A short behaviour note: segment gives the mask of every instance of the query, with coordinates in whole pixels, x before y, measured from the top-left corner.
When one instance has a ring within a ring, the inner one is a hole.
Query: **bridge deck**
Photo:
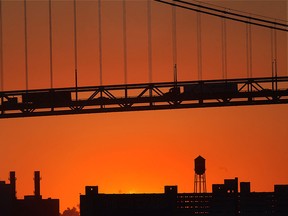
[[[241,79],[215,80],[175,82],[138,84],[118,85],[95,86],[72,88],[63,88],[31,90],[11,91],[0,92],[0,118],[9,118],[74,114],[113,112],[148,110],[173,109],[205,107],[239,106],[246,105],[281,104],[288,103],[288,76],[283,77],[272,77]]]

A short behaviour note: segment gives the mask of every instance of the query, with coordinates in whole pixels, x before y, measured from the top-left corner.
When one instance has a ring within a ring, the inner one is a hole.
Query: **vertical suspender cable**
[[[176,7],[172,5],[172,42],[173,62],[173,68],[174,78],[174,82],[177,83],[177,36],[176,27],[177,29],[176,22]]]
[[[249,72],[250,74],[249,67],[249,34],[248,27],[249,29],[248,25],[249,25],[247,22],[246,27],[246,66],[247,76],[249,79]]]
[[[271,28],[271,58],[272,68],[271,66],[272,72],[272,79],[275,75],[275,55],[274,50],[275,52],[274,45],[274,41],[275,43],[274,36],[274,29]]]
[[[100,85],[102,85],[102,28],[101,11],[101,0],[98,0],[98,26],[99,42],[99,64],[100,80]]]
[[[249,60],[250,64],[249,66],[250,70],[250,77],[253,77],[252,70],[252,55],[253,57],[252,48],[252,27],[250,23],[249,25],[249,44],[250,50],[249,48],[250,58],[250,62]]]
[[[198,59],[198,79],[201,80],[202,80],[202,48],[201,31],[201,15],[198,11],[197,13],[197,43]]]
[[[53,88],[53,57],[52,53],[53,55],[52,44],[52,5],[51,0],[49,0],[49,40],[50,56],[50,87]]]
[[[252,76],[252,44],[251,29],[251,25],[252,24],[248,23],[246,25],[246,43],[247,59],[247,74],[248,78],[251,78]]]
[[[148,41],[148,63],[149,79],[149,83],[151,83],[153,79],[152,74],[152,43],[151,22],[151,15],[152,17],[151,8],[151,0],[147,0],[147,25]]]
[[[249,70],[249,58],[250,60],[249,55],[249,29],[248,31],[249,27],[249,25],[247,22],[246,27],[246,64],[247,70],[246,68],[247,72],[247,77],[249,78],[250,71]]]
[[[248,78],[252,78],[252,42],[251,29],[251,25],[250,20],[249,18],[248,23],[246,23],[246,44],[247,54],[246,52],[247,58],[247,76]],[[251,92],[252,90],[252,84],[249,84],[248,87],[248,91]]]
[[[124,60],[123,58],[124,62],[124,83],[127,84],[127,33],[126,16],[126,0],[123,0],[123,50]]]
[[[275,68],[275,48],[274,48],[275,46],[274,41],[275,43],[274,36],[275,36],[274,33],[275,30],[272,27],[271,29],[271,60],[272,66],[271,64],[272,68],[271,66],[272,72],[271,70],[272,74],[272,90],[276,89],[274,87]]]
[[[76,0],[74,0],[74,62],[75,76],[75,80],[76,96],[76,102],[78,99],[78,58],[77,41],[77,17]]]
[[[275,29],[271,29],[271,49],[272,65],[272,78],[273,82],[272,86],[273,90],[277,90],[278,89],[277,78],[278,74],[277,67],[277,31]],[[275,83],[274,85],[274,81],[276,81]],[[276,80],[273,79],[275,78]]]
[[[222,67],[223,79],[227,79],[227,38],[226,23],[226,19],[224,18],[222,18]]]
[[[26,0],[24,0],[24,39],[25,45],[24,43],[25,49],[25,72],[26,82],[25,87],[26,85],[26,90],[28,90],[28,79],[29,81],[28,72],[28,48],[27,31],[27,9]]]
[[[274,50],[275,64],[275,74],[276,78],[278,75],[278,71],[277,68],[278,70],[277,63],[277,51],[278,53],[277,46],[277,32],[274,28]]]
[[[3,22],[2,17],[2,0],[0,0],[0,74],[1,78],[0,76],[1,82],[1,91],[4,91],[4,74],[3,67],[4,69],[3,64],[3,32],[2,28],[3,28],[2,20]]]

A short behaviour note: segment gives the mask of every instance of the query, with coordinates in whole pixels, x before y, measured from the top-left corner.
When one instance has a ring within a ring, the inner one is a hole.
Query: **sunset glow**
[[[17,183],[17,198],[33,193],[33,170],[41,170],[41,192],[43,197],[59,198],[61,213],[65,208],[79,205],[79,194],[84,192],[85,185],[99,185],[99,193],[162,193],[165,185],[178,185],[179,192],[193,192],[194,168],[194,159],[201,154],[206,160],[207,189],[210,193],[212,183],[222,183],[224,178],[239,177],[239,181],[251,181],[251,191],[273,191],[273,184],[288,184],[288,146],[288,116],[287,105],[275,105],[192,109],[95,114],[7,119],[0,119],[0,180],[8,181],[9,171],[16,171]],[[3,53],[4,91],[25,89],[23,1],[2,1],[3,31]],[[50,88],[48,1],[44,0],[31,1],[27,0],[29,89]],[[77,0],[78,86],[100,86],[99,69],[98,1]],[[73,42],[73,1],[60,1],[56,0],[52,2],[53,50],[53,84],[55,88],[75,86],[74,76],[75,68]],[[124,84],[122,0],[107,1],[103,0],[102,5],[103,69],[103,85],[112,84]],[[145,83],[149,82],[147,38],[147,1],[127,1],[127,83]],[[173,80],[171,7],[152,1],[152,82],[165,82]],[[198,80],[196,17],[196,13],[177,8],[177,69],[179,81]],[[201,15],[202,31],[202,79],[222,79],[221,26],[221,19],[209,16]],[[227,21],[227,64],[228,78],[242,78],[247,76],[245,24]],[[272,75],[271,44],[271,30],[253,26],[252,30],[253,54],[253,77],[268,77]],[[287,1],[232,1],[209,1],[214,4],[249,13],[287,20]],[[287,32],[277,32],[277,60],[279,76],[287,76]]]

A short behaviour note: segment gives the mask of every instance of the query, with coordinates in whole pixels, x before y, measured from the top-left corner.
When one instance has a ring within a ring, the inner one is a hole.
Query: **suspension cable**
[[[27,5],[26,0],[24,0],[24,38],[25,42],[24,40],[25,50],[25,74],[26,80],[25,87],[26,85],[26,90],[28,90],[28,86],[29,82],[28,84],[29,79],[28,74],[28,40],[27,36],[28,38],[27,31]]]
[[[162,0],[155,0],[155,1],[166,4],[181,8],[198,12],[205,14],[214,16],[223,18],[224,17],[227,19],[244,23],[248,23],[253,25],[260,26],[266,28],[272,28],[281,31],[288,31],[288,25],[284,24],[278,23],[274,23],[278,26],[282,26],[284,25],[284,27],[279,27],[273,26],[274,22],[269,25],[270,24],[265,24],[254,22],[253,23],[250,19],[249,21],[242,19],[231,17],[225,16],[221,14],[217,14],[212,12],[204,11],[200,9],[193,8],[181,5],[169,2]],[[252,17],[247,17],[251,19],[253,18],[254,20],[256,19]]]
[[[77,41],[77,9],[76,0],[74,0],[74,59],[75,75],[75,79],[76,95],[76,102],[78,99],[78,58]]]
[[[227,35],[226,26],[226,22],[225,18],[222,18],[222,65],[223,79],[227,79]]]
[[[197,20],[196,18],[197,22],[197,45],[198,61],[198,79],[201,80],[202,80],[202,46],[201,29],[201,15],[198,11],[197,14]]]
[[[126,11],[126,0],[123,0],[123,47],[124,63],[124,83],[127,84],[127,28]]]
[[[51,0],[49,0],[49,40],[50,56],[50,87],[53,88],[53,57],[52,36],[52,4]]]
[[[98,26],[99,42],[99,68],[100,74],[99,72],[100,78],[100,85],[102,85],[102,28],[101,11],[101,0],[98,0]]]
[[[177,83],[177,30],[176,11],[176,7],[172,6],[172,44],[173,62],[173,66],[174,82]]]
[[[174,0],[174,1],[189,5],[208,10],[221,13],[225,15],[230,15],[246,19],[249,19],[250,22],[252,20],[269,24],[282,26],[284,27],[288,27],[288,25],[286,24],[280,23],[275,21],[275,22],[266,19],[262,19],[251,16],[253,14],[249,14],[249,16],[245,15],[244,15],[237,13],[230,12],[230,8],[228,11],[226,7],[224,10],[220,10],[215,8],[205,6],[198,4],[193,3],[181,0]],[[217,6],[213,4],[211,4],[209,5],[213,5],[215,7]],[[287,21],[281,20],[282,22],[286,22]],[[205,3],[208,5],[210,4],[209,3]],[[255,13],[254,16],[256,16]],[[259,14],[258,17],[260,17]],[[195,2],[197,2],[196,0]],[[199,1],[198,3],[200,3]],[[239,10],[238,12],[240,12]],[[265,18],[267,18],[266,16]]]
[[[148,63],[149,83],[152,83],[153,78],[152,75],[152,39],[151,22],[151,15],[152,17],[151,8],[151,0],[147,0],[147,24],[148,48]]]
[[[2,17],[2,0],[0,0],[0,74],[1,78],[0,76],[1,82],[1,91],[4,91],[4,74],[3,67],[4,69],[3,62],[3,34],[2,27],[3,29],[2,20],[3,22]]]

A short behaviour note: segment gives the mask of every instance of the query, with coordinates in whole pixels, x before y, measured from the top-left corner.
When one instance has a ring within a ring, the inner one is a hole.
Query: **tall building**
[[[16,181],[15,172],[10,172],[10,184],[6,184],[5,181],[0,181],[0,215],[3,216],[59,216],[59,199],[52,199],[50,198],[46,199],[42,199],[40,192],[40,172],[35,170],[34,175],[34,195],[24,196],[24,199],[17,199],[16,194]]]

